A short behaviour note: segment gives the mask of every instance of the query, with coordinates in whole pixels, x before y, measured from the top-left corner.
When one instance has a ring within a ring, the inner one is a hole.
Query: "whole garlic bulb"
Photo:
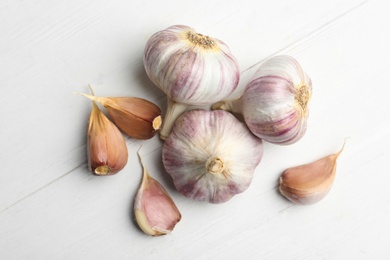
[[[232,93],[236,88],[238,84],[240,75],[238,63],[231,53],[227,45],[221,41],[198,33],[193,29],[187,26],[181,25],[176,25],[158,32],[151,36],[146,45],[144,52],[144,64],[146,72],[152,82],[160,88],[168,96],[168,106],[163,126],[160,135],[162,139],[166,138],[170,132],[175,119],[186,110],[188,105],[202,105],[211,104],[224,99]]]
[[[162,153],[163,163],[166,170],[172,177],[176,189],[184,195],[193,199],[213,203],[222,203],[227,201],[237,194],[246,190],[251,183],[254,171],[262,157],[263,151],[261,139],[255,137],[242,122],[238,121],[233,115],[225,111],[190,110],[182,114],[175,122],[172,132],[165,141]]]
[[[251,80],[247,85],[241,98],[234,101],[221,102],[214,105],[214,109],[223,109],[239,113],[243,115],[245,121],[252,133],[266,141],[277,144],[285,145],[294,143],[300,139],[306,131],[307,124],[307,120],[309,113],[308,106],[312,93],[312,83],[310,78],[303,70],[299,63],[293,57],[285,55],[279,55],[271,58],[264,62],[258,69]]]

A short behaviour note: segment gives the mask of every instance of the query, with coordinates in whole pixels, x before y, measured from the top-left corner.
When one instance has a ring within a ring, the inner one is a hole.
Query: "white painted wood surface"
[[[387,113],[390,109],[389,48],[390,6],[384,1],[342,1],[338,0],[316,1],[305,0],[293,1],[251,0],[229,1],[171,1],[31,0],[1,0],[0,6],[0,108],[2,121],[0,131],[0,156],[2,163],[0,178],[0,259],[386,259],[390,253],[390,172],[390,125]],[[86,132],[91,103],[71,92],[86,92],[88,83],[92,84],[98,96],[136,96],[146,98],[164,108],[167,104],[163,94],[148,79],[143,68],[142,57],[144,45],[151,34],[174,24],[187,24],[206,34],[221,39],[227,43],[239,61],[245,80],[259,62],[275,54],[284,53],[296,57],[312,78],[314,93],[311,101],[308,131],[302,140],[291,146],[264,145],[265,153],[249,189],[225,204],[215,205],[196,202],[183,197],[174,188],[161,163],[161,142],[157,137],[144,142],[128,139],[129,163],[123,171],[112,177],[95,177],[86,170]],[[133,200],[142,175],[136,152],[141,144],[143,157],[152,175],[165,186],[181,210],[183,218],[170,235],[154,238],[143,234],[134,223],[132,211]],[[313,206],[296,206],[281,197],[277,191],[278,177],[285,168],[315,160],[338,150],[346,137],[350,137],[339,160],[336,180],[331,191],[325,199]]]

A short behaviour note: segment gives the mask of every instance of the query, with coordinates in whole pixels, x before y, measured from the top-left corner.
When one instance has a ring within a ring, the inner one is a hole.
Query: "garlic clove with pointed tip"
[[[311,163],[286,169],[282,174],[279,181],[280,181],[279,190],[281,194],[294,203],[306,205],[313,204],[324,198],[330,190],[335,178],[337,159],[341,153],[344,147],[337,153],[330,155]]]
[[[126,143],[121,132],[100,110],[93,100],[93,106],[89,122],[87,145],[88,163],[89,169],[97,175],[112,175],[120,171],[126,166],[128,158],[128,152]]]
[[[135,218],[139,226],[143,232],[149,235],[154,236],[166,235],[172,231],[177,223],[181,220],[181,215],[174,202],[162,185],[156,180],[150,176],[139,154],[139,156],[141,163],[144,169],[142,182],[139,188],[135,199],[134,210]]]
[[[114,122],[124,133],[130,137],[140,140],[145,140],[151,138],[158,133],[162,124],[161,110],[157,105],[145,99],[134,97],[98,97],[82,93],[80,94],[90,99],[100,103],[104,106]]]

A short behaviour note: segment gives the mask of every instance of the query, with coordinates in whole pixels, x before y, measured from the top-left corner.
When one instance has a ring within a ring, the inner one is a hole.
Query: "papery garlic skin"
[[[280,183],[279,190],[281,194],[291,201],[297,204],[308,205],[316,203],[321,200],[327,195],[331,188],[335,179],[337,160],[344,147],[341,150],[335,154],[330,155],[311,163],[286,169],[282,174],[279,180]]]
[[[312,93],[312,83],[310,78],[303,70],[299,63],[293,57],[285,55],[279,55],[271,58],[263,63],[255,73],[252,79],[247,85],[241,98],[235,101],[217,105],[216,107],[240,113],[243,115],[245,122],[253,133],[260,138],[271,143],[283,145],[293,144],[302,138],[306,131],[309,112],[308,106]]]
[[[238,85],[240,74],[238,63],[226,44],[219,40],[198,33],[193,29],[187,26],[181,25],[176,25],[158,32],[151,36],[146,45],[144,52],[144,64],[146,72],[152,82],[160,88],[167,96],[171,100],[168,104],[168,109],[165,118],[165,122],[161,133],[163,140],[168,135],[174,121],[186,108],[180,107],[175,111],[175,103],[190,105],[202,105],[211,104],[224,99],[232,93]]]
[[[246,190],[249,186],[252,180],[254,172],[262,157],[263,151],[261,139],[255,137],[242,122],[238,121],[233,115],[225,111],[190,110],[184,113],[177,119],[171,133],[164,143],[162,156],[165,169],[171,175],[176,189],[184,195],[192,199],[214,203],[222,203],[230,200],[233,196]]]
[[[172,199],[162,185],[156,180],[150,176],[140,157],[140,159],[144,169],[142,182],[137,192],[134,205],[134,213],[136,221],[143,232],[149,235],[154,236],[166,235],[172,231],[177,223],[181,220],[181,215],[178,209]]]
[[[128,158],[128,152],[125,140],[121,132],[99,109],[93,100],[93,106],[89,122],[87,145],[88,167],[95,175],[112,175],[120,171],[126,166]]]

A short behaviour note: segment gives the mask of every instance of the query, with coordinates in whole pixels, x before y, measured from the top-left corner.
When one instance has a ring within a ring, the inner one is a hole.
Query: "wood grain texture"
[[[390,108],[388,67],[390,39],[387,28],[390,22],[389,5],[383,1],[270,1],[196,1],[79,1],[43,0],[21,1],[5,0],[0,3],[0,108],[2,119],[0,131],[0,157],[3,163],[0,178],[0,259],[384,259],[390,252],[387,245],[390,238],[390,193],[387,186],[390,151],[390,124],[385,114]],[[264,145],[264,155],[249,189],[225,204],[215,205],[196,202],[185,198],[176,191],[161,162],[162,141],[157,138],[142,142],[127,138],[129,161],[125,169],[117,175],[109,177],[91,176],[86,167],[86,134],[91,102],[71,92],[88,92],[87,85],[91,83],[97,96],[134,96],[146,98],[164,109],[166,105],[164,94],[150,82],[144,71],[142,60],[143,49],[148,38],[155,32],[174,24],[186,24],[205,34],[221,39],[228,44],[239,62],[242,72],[241,86],[248,80],[260,62],[275,54],[288,54],[297,58],[313,80],[313,97],[311,101],[308,131],[302,140],[291,146]],[[162,183],[175,201],[183,217],[171,235],[155,238],[147,237],[136,226],[132,212],[133,200],[143,172],[135,152],[142,143],[143,158],[152,176]],[[295,206],[280,196],[277,189],[279,175],[286,168],[311,161],[337,151],[348,136],[345,150],[339,158],[335,184],[325,200],[311,206]]]

